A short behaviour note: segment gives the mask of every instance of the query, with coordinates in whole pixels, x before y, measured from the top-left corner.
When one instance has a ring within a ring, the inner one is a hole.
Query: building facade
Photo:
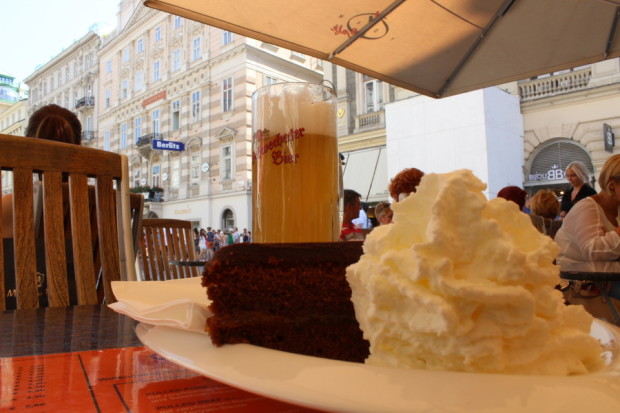
[[[128,155],[134,188],[148,188],[152,192],[147,202],[148,216],[189,220],[199,227],[230,228],[251,228],[251,95],[256,88],[280,81],[302,81],[321,82],[323,69],[316,59],[145,7],[137,0],[125,0],[120,3],[117,33],[104,40],[99,52],[99,90],[96,101],[99,130],[97,147]]]
[[[591,184],[598,187],[596,180],[605,161],[612,155],[620,152],[614,145],[614,137],[620,128],[620,60],[617,58],[593,64],[518,82],[518,90],[524,122],[524,187],[532,193],[541,188],[553,188],[559,195],[568,186],[563,172],[569,163],[575,160],[581,160],[587,165],[591,175]]]
[[[97,133],[97,117],[95,111],[95,97],[98,87],[99,68],[98,61],[98,52],[101,42],[100,36],[94,31],[89,31],[88,33],[68,47],[50,61],[39,68],[23,81],[29,86],[29,105],[28,116],[41,107],[50,104],[56,104],[75,112],[82,125],[82,144],[87,145],[95,144]]]

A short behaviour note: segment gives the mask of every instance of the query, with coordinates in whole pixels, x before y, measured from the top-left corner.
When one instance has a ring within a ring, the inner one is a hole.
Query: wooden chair
[[[69,278],[67,272],[67,257],[72,256],[75,282],[76,299],[78,304],[99,304],[95,285],[100,267],[94,263],[100,262],[105,299],[108,303],[116,301],[111,290],[111,281],[125,279],[135,279],[135,258],[131,233],[130,200],[128,184],[128,162],[126,156],[92,148],[39,139],[0,135],[0,170],[13,172],[13,247],[17,308],[35,308],[39,306],[37,282],[35,218],[33,195],[33,181],[40,177],[42,184],[43,232],[45,243],[45,254],[48,306],[69,306]],[[0,297],[6,298],[3,245],[0,245]],[[95,217],[91,217],[89,191],[95,191]],[[65,216],[70,216],[70,235],[65,233]],[[0,298],[0,310],[5,309],[5,300]],[[92,230],[92,220],[96,220],[96,231]],[[66,179],[68,190],[63,190],[63,183]],[[70,252],[65,244],[70,237]],[[89,190],[89,179],[94,187]]]
[[[140,248],[142,279],[146,281],[161,280],[195,277],[201,275],[198,267],[172,265],[168,262],[172,260],[183,261],[196,261],[192,230],[192,225],[190,221],[171,219],[144,219],[142,223],[142,236],[140,240]]]

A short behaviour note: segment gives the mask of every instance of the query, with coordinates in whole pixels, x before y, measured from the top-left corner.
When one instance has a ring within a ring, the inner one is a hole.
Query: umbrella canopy
[[[319,58],[404,88],[433,97],[443,97],[578,66],[620,56],[620,45],[617,28],[620,0],[285,0],[144,0],[145,5],[249,37]]]

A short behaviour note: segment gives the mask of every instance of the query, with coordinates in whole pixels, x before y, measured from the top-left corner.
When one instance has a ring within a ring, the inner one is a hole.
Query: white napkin
[[[160,325],[196,331],[205,332],[206,319],[212,314],[207,308],[210,303],[206,295],[206,291],[201,285],[201,276],[192,278],[164,281],[112,281],[112,290],[118,302],[107,305],[117,312],[124,314],[138,321],[153,325]]]

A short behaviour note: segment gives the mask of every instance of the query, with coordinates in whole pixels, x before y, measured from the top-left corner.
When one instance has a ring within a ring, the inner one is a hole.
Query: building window
[[[135,142],[137,143],[139,139],[142,135],[141,126],[141,117],[137,117],[139,118],[135,118],[134,123],[134,128]]]
[[[162,38],[161,27],[159,26],[155,28],[154,35],[154,39],[156,42],[161,40]]]
[[[279,80],[276,78],[266,75],[264,77],[264,85],[270,85],[274,84],[279,83]]]
[[[137,91],[141,91],[143,87],[143,75],[142,71],[138,71],[137,73],[136,71],[136,83],[135,90]]]
[[[108,130],[104,132],[104,147],[103,149],[107,151],[110,151],[110,131]]]
[[[232,43],[232,36],[233,36],[232,32],[228,31],[223,31],[222,34],[222,46],[228,45],[228,44]]]
[[[110,107],[110,99],[111,93],[109,89],[108,88],[105,92],[105,107],[108,108]]]
[[[192,62],[201,58],[201,37],[197,37],[193,39],[192,44]]]
[[[65,70],[65,81],[69,81],[70,79],[70,70],[68,66],[67,66]],[[110,63],[109,70],[108,72],[108,68],[106,63],[106,70],[109,74],[111,71],[111,62],[109,61],[108,60],[109,65]]]
[[[172,70],[175,71],[180,70],[181,66],[181,49],[175,49],[173,52],[173,61]]]
[[[233,175],[233,156],[232,145],[227,145],[222,147],[221,151],[221,155],[220,164],[221,165],[220,176],[221,180],[231,180]]]
[[[160,111],[161,110],[157,109],[152,112],[152,129],[154,134],[159,134],[160,132]]]
[[[128,81],[127,79],[123,79],[121,82],[121,98],[124,99],[128,97]]]
[[[383,82],[380,80],[372,79],[364,82],[364,95],[365,101],[366,113],[380,111],[383,107],[384,100],[383,95]]]
[[[137,40],[136,45],[136,52],[137,54],[143,52],[144,48],[143,41],[143,39],[141,38]]]
[[[225,209],[222,215],[222,226],[220,227],[230,230],[234,228],[235,226],[235,221],[233,212],[229,209]]]
[[[228,77],[222,81],[222,111],[225,112],[232,110],[233,98],[233,82],[232,77]]]
[[[139,164],[135,164],[134,166],[133,164],[134,174],[133,172],[134,180],[134,187],[140,186],[140,166]]]
[[[160,61],[156,61],[153,65],[153,81],[157,81],[160,80]]]
[[[88,97],[92,97],[93,84],[92,86],[92,84],[88,84],[87,89],[86,96]]]
[[[92,116],[88,116],[86,119],[86,131],[90,132],[93,131],[92,124]]]
[[[127,62],[129,61],[130,53],[129,48],[124,48],[122,54],[123,52],[123,56],[122,58],[123,62]]]
[[[192,151],[191,156],[191,163],[190,167],[191,171],[191,182],[194,183],[199,183],[200,179],[201,164],[200,166],[201,158],[200,153],[198,149]]]
[[[200,92],[198,91],[192,93],[192,122],[196,122],[200,120]]]
[[[152,179],[151,186],[156,187],[160,186],[160,172],[161,168],[159,164],[156,164],[152,166]]]
[[[122,123],[121,125],[120,136],[120,148],[123,149],[127,147],[127,125],[126,123]]]
[[[173,158],[171,164],[171,188],[174,189],[178,189],[180,185],[180,171],[181,159],[178,155],[177,157]]]
[[[176,29],[180,28],[182,25],[182,18],[179,16],[174,16],[173,19],[173,27]]]
[[[172,130],[178,130],[180,127],[180,100],[177,100],[172,103]]]

